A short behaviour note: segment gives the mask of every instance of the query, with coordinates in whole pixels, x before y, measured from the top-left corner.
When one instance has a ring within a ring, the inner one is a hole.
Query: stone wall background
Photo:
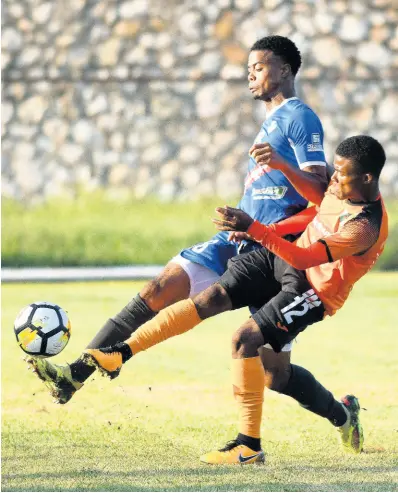
[[[4,0],[3,5],[2,58],[3,80],[2,107],[2,193],[30,204],[58,194],[74,195],[77,191],[105,188],[110,195],[118,198],[132,193],[138,197],[154,194],[164,199],[186,199],[208,194],[227,196],[240,194],[247,161],[247,154],[264,116],[262,103],[252,100],[246,84],[247,51],[258,38],[271,34],[287,35],[296,42],[303,55],[303,64],[297,84],[298,93],[319,115],[324,125],[327,155],[330,162],[335,147],[342,138],[359,133],[368,133],[381,140],[389,157],[382,176],[383,193],[398,193],[398,0],[301,0],[297,1],[277,0],[93,0]]]

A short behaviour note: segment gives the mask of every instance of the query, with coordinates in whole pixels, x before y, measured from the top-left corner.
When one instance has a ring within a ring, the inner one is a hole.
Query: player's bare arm
[[[282,158],[272,147],[269,143],[259,143],[253,145],[249,151],[250,156],[254,159],[259,166],[269,166],[270,168],[279,170],[286,176],[298,192],[310,202],[319,205],[323,199],[328,183],[328,179],[326,166],[312,165],[306,167],[302,170],[293,166]]]

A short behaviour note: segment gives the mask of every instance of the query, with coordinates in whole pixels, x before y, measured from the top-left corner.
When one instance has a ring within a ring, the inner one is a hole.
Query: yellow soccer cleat
[[[61,404],[66,404],[71,399],[75,392],[81,388],[83,384],[72,377],[71,369],[69,365],[62,366],[54,364],[45,359],[30,357],[26,357],[25,360],[28,364],[28,366],[45,384],[54,398],[56,403]]]
[[[114,349],[115,348],[109,347],[111,348],[89,349],[85,350],[82,356],[83,361],[87,364],[96,367],[103,376],[106,376],[112,379],[116,378],[119,374],[123,363],[122,354]]]
[[[360,422],[359,417],[360,407],[358,399],[352,395],[347,395],[341,399],[341,401],[347,412],[348,416],[347,422],[342,426],[337,428],[343,448],[346,452],[351,453],[358,454],[363,451],[364,437],[363,429]]]
[[[265,456],[263,451],[254,451],[245,445],[239,444],[236,440],[228,441],[225,447],[219,450],[210,452],[200,457],[200,461],[203,463],[215,465],[236,464],[240,465],[253,464],[264,464],[265,460]]]

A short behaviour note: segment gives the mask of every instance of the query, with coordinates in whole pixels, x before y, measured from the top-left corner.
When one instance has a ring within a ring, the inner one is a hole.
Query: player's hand
[[[254,159],[259,166],[263,166],[267,165],[273,169],[283,169],[287,164],[279,154],[274,150],[270,144],[265,142],[266,143],[259,143],[255,144],[251,147],[249,151],[249,155]]]
[[[230,232],[228,237],[228,241],[232,241],[239,244],[244,240],[253,241],[255,241],[252,236],[251,236],[247,233],[243,232],[233,231],[234,232]]]
[[[212,219],[218,230],[223,231],[235,231],[246,232],[254,220],[248,214],[241,210],[227,206],[216,208],[216,212],[220,215],[221,219]]]

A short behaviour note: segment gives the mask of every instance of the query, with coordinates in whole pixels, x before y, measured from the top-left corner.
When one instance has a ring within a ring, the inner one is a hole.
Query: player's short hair
[[[381,144],[375,139],[369,136],[363,135],[348,137],[339,144],[336,150],[336,154],[342,157],[352,160],[361,173],[370,173],[377,178],[379,177],[386,160],[385,152]]]
[[[301,54],[294,42],[283,36],[273,35],[271,36],[264,37],[255,42],[250,51],[258,51],[269,50],[279,57],[286,63],[290,65],[292,73],[295,77],[301,65]]]

